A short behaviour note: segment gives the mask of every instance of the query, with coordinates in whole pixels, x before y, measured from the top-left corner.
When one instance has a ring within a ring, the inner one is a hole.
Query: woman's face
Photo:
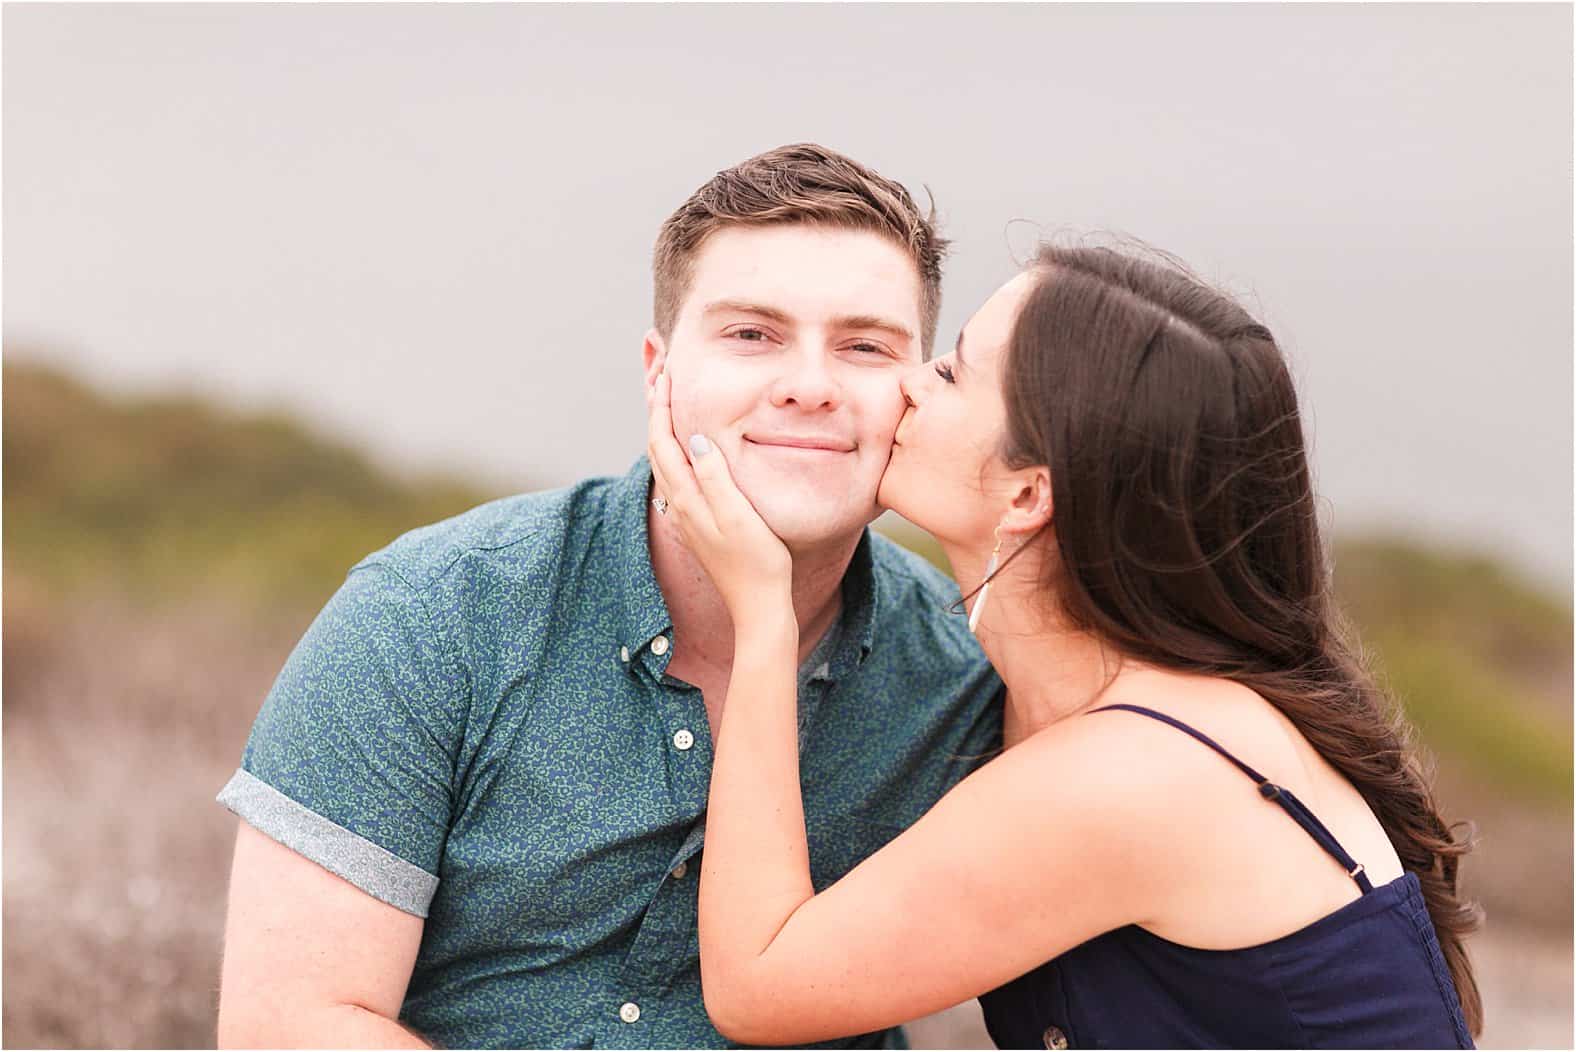
[[[1003,356],[1020,308],[1037,277],[1027,270],[998,289],[965,325],[954,352],[906,371],[900,383],[908,406],[898,426],[889,463],[878,493],[878,502],[946,542],[969,547],[988,544],[1010,501],[1010,489],[1000,456],[1006,419],[1001,387]]]

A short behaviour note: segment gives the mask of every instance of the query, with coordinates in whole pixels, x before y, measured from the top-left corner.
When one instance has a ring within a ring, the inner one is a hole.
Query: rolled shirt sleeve
[[[393,570],[375,562],[357,567],[312,624],[281,671],[254,724],[238,771],[217,797],[220,802],[252,826],[379,899],[423,918],[438,886],[439,864],[449,826],[468,687],[461,665],[436,632],[421,595]]]

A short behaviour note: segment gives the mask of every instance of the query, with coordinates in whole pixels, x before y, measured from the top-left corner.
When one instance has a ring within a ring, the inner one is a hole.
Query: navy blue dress
[[[1216,750],[1256,782],[1263,797],[1279,804],[1354,877],[1362,897],[1291,934],[1250,948],[1209,951],[1177,944],[1133,925],[1104,933],[980,998],[990,1036],[1000,1048],[1470,1048],[1474,1047],[1415,874],[1408,873],[1377,889],[1330,833],[1290,792],[1273,784],[1200,732],[1162,713],[1126,704],[1095,710],[1124,709],[1167,722]]]

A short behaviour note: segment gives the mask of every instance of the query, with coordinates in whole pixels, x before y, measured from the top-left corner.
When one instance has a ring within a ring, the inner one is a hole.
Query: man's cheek
[[[685,407],[675,404],[671,408],[671,417],[674,434],[681,444],[687,443],[688,437],[696,432],[691,414]]]
[[[877,447],[877,452],[889,448],[901,420],[905,403],[900,390],[895,381],[889,384],[876,384],[864,392],[861,401],[863,423],[864,441]]]
[[[681,441],[687,442],[690,435],[700,433],[715,441],[722,441],[726,436],[717,433],[726,422],[726,391],[699,377],[677,377],[673,378],[672,411],[675,433]]]
[[[689,436],[697,431],[694,407],[694,392],[687,376],[676,370],[670,374],[670,414],[675,435],[681,442],[687,442]]]

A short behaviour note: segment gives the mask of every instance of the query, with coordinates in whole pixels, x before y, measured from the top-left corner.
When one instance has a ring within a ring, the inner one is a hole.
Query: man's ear
[[[1052,520],[1054,509],[1048,467],[1042,465],[1025,468],[1015,473],[1012,501],[1002,523],[1002,531],[1024,537],[1032,536]]]
[[[660,332],[653,328],[646,333],[642,348],[642,357],[645,374],[645,384],[648,389],[654,384],[657,377],[665,368],[667,357],[666,343]]]

